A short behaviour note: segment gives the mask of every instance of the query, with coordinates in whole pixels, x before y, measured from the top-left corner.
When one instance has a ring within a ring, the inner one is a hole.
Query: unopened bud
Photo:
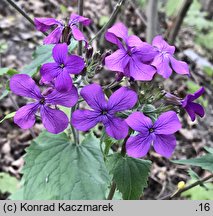
[[[184,186],[186,185],[184,181],[180,181],[177,186],[178,190],[180,190],[186,187]]]
[[[105,64],[105,58],[110,55],[111,55],[111,50],[107,50],[106,52],[102,54],[101,58],[101,62],[104,67]]]
[[[101,57],[101,55],[100,51],[99,51],[95,52],[95,54],[93,56],[93,60],[96,61],[100,61]]]
[[[89,59],[92,57],[93,53],[93,47],[89,45],[88,46],[86,52],[86,58]]]

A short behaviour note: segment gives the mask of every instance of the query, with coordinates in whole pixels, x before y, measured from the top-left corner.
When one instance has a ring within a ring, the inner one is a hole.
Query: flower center
[[[154,128],[150,128],[149,131],[151,133],[155,132],[154,131]]]
[[[44,97],[40,100],[40,104],[45,104],[45,98]]]
[[[64,68],[64,64],[62,64],[64,63],[60,64],[60,68]]]
[[[107,111],[106,110],[102,110],[101,113],[102,115],[106,115],[107,113]]]

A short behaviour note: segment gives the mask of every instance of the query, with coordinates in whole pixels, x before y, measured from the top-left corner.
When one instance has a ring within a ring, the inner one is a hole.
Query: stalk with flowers
[[[14,116],[14,122],[22,129],[31,129],[37,120],[41,120],[45,129],[32,143],[30,147],[26,150],[25,165],[23,169],[23,182],[21,187],[23,199],[112,199],[116,193],[124,199],[139,199],[147,185],[148,178],[151,171],[151,162],[148,158],[149,151],[153,148],[156,153],[169,159],[175,150],[176,144],[175,134],[181,127],[181,123],[176,112],[177,108],[185,110],[193,122],[197,116],[203,117],[205,112],[202,106],[194,101],[205,92],[203,87],[193,94],[189,94],[182,98],[160,89],[155,83],[156,76],[161,76],[165,79],[169,79],[174,70],[178,76],[191,76],[187,63],[176,59],[174,55],[175,47],[170,45],[159,34],[154,38],[151,44],[144,42],[137,35],[128,35],[128,29],[123,23],[118,22],[106,30],[104,39],[116,47],[115,51],[99,54],[95,52],[83,33],[79,28],[79,24],[85,26],[91,25],[91,20],[80,15],[71,14],[70,19],[67,23],[51,18],[34,18],[36,30],[48,33],[44,40],[43,48],[52,46],[51,54],[52,60],[41,64],[38,72],[40,81],[38,86],[30,73],[12,75],[10,79],[10,89],[14,94],[32,99],[29,103],[17,110]],[[101,82],[93,81],[94,76],[100,71],[102,67],[109,71],[115,72],[115,80],[107,86],[101,86]],[[83,43],[83,54],[80,56],[75,53],[74,43]],[[101,135],[97,135],[97,125],[102,125]],[[11,198],[16,199],[18,195],[14,194]]]

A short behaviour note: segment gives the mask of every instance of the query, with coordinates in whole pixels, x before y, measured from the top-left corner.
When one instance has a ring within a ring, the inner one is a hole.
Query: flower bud
[[[185,182],[184,181],[180,181],[177,186],[178,190],[180,190],[184,188],[185,188]]]

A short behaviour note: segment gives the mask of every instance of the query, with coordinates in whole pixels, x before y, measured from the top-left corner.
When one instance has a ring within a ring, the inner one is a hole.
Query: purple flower
[[[57,44],[53,49],[53,50],[52,54],[55,61],[54,63],[49,63],[43,64],[40,71],[42,78],[42,82],[49,82],[53,80],[55,80],[55,87],[57,91],[64,92],[69,91],[72,87],[72,80],[70,76],[70,74],[78,74],[83,70],[84,66],[84,61],[81,57],[74,55],[68,55],[68,48],[67,44],[63,43],[64,44]]]
[[[108,69],[114,71],[118,72],[122,72],[126,77],[132,77],[136,80],[152,80],[153,77],[157,69],[149,65],[143,64],[152,61],[156,53],[156,52],[152,46],[146,43],[141,41],[138,37],[134,35],[128,36],[128,30],[125,25],[121,23],[117,23],[109,29],[105,35],[106,40],[117,45],[119,49],[109,56],[105,57],[105,64]]]
[[[105,96],[100,85],[96,84],[92,84],[84,87],[81,91],[81,95],[87,103],[93,110],[77,110],[73,113],[72,118],[72,125],[79,130],[83,131],[87,131],[93,127],[98,123],[102,122],[105,126],[106,132],[108,135],[116,139],[122,139],[126,137],[128,133],[128,126],[124,120],[118,117],[116,117],[116,113],[122,111],[133,108],[132,107],[136,104],[137,100],[137,94],[133,91],[125,87],[120,88],[111,95],[108,101],[106,101]]]
[[[45,95],[41,94],[40,90],[32,78],[25,74],[17,74],[12,77],[10,81],[10,89],[16,94],[20,96],[28,97],[36,100],[36,101],[28,104],[20,108],[16,113],[14,117],[14,121],[17,125],[23,129],[27,129],[32,127],[35,123],[36,119],[36,112],[40,110],[41,119],[44,126],[48,131],[55,134],[59,133],[63,131],[67,128],[69,121],[68,117],[61,110],[51,108],[50,105],[61,105],[67,107],[71,107],[77,103],[78,97],[77,91],[74,86],[70,91],[63,94],[55,90],[47,91]]]
[[[168,78],[172,74],[172,70],[173,70],[177,73],[182,74],[189,74],[189,70],[188,66],[185,62],[176,60],[173,56],[174,52],[175,52],[175,48],[174,46],[170,46],[165,40],[163,40],[162,36],[157,36],[153,39],[152,44],[155,47],[157,54],[154,58],[153,62],[150,64],[156,67],[157,71],[157,73],[164,77],[164,78]]]
[[[181,104],[184,109],[186,110],[190,117],[192,121],[194,121],[196,117],[196,114],[201,117],[203,117],[205,114],[204,108],[199,104],[198,103],[194,103],[193,101],[200,97],[204,92],[206,90],[202,87],[193,94],[188,94],[182,101],[181,99]]]
[[[176,139],[173,134],[181,128],[180,122],[175,112],[173,111],[169,111],[160,115],[154,124],[151,119],[140,112],[135,112],[130,115],[126,120],[127,124],[135,131],[139,132],[139,134],[135,136],[131,136],[127,141],[126,145],[127,155],[137,158],[142,157],[146,155],[150,148],[152,143],[154,148],[156,152],[167,158],[171,156],[175,148],[176,144]]]
[[[55,26],[57,27],[44,39],[44,44],[55,44],[59,43],[64,29],[65,29],[66,25],[61,21],[59,21],[53,18],[34,18],[34,22],[37,30],[44,32],[48,31],[49,29]],[[86,43],[86,40],[83,34],[78,28],[78,24],[81,23],[85,26],[88,26],[91,22],[91,20],[82,16],[80,16],[76,14],[71,14],[68,26],[70,28],[75,39],[79,41],[84,40]]]

